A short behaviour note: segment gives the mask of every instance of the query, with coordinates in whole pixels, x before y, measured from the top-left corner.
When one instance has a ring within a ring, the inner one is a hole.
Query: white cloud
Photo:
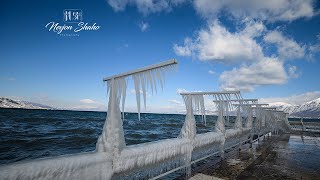
[[[128,5],[137,7],[138,11],[146,15],[152,13],[157,13],[163,11],[171,11],[175,7],[187,3],[192,3],[196,11],[203,17],[208,19],[212,18],[216,18],[218,14],[222,12],[226,12],[230,14],[235,18],[239,19],[243,19],[246,17],[250,17],[251,19],[255,19],[264,20],[272,22],[277,21],[292,21],[301,18],[308,18],[312,17],[316,14],[314,8],[315,4],[314,0],[242,0],[240,1],[228,0],[160,0],[108,0],[108,3],[116,12],[125,10]]]
[[[226,90],[234,90],[253,91],[256,86],[265,85],[278,84],[282,84],[286,82],[288,77],[284,68],[282,62],[281,62],[274,58],[266,58],[256,63],[249,66],[243,66],[239,68],[235,68],[230,71],[226,71],[222,73],[219,80],[221,84],[219,88]]]
[[[278,54],[282,59],[294,59],[303,58],[305,55],[305,47],[298,44],[295,40],[285,37],[281,32],[277,31],[271,31],[264,36],[264,39],[266,42],[276,44],[277,48]]]
[[[212,75],[216,73],[215,72],[211,70],[209,70],[208,73]]]
[[[288,78],[298,78],[301,74],[296,66],[289,66],[287,72],[284,66],[285,60],[292,59],[302,58],[306,56],[306,47],[313,48],[314,52],[318,52],[316,46],[303,46],[299,44],[294,40],[286,37],[279,31],[268,31],[262,22],[253,21],[249,19],[242,20],[244,27],[235,32],[231,32],[223,26],[217,21],[209,24],[208,27],[199,31],[194,39],[186,38],[183,45],[181,46],[175,44],[173,48],[177,55],[184,56],[191,56],[201,61],[220,62],[227,64],[237,64],[240,66],[230,71],[223,72],[220,76],[220,88],[226,90],[236,90],[253,91],[257,86],[266,85],[272,85],[283,84],[287,82]],[[262,39],[267,43],[276,45],[277,49],[276,54],[271,57],[266,56],[263,51],[262,42],[258,43],[257,38]]]
[[[176,91],[176,92],[179,96],[181,92],[182,93],[189,92],[187,90],[182,88],[178,88]]]
[[[307,92],[302,94],[287,96],[289,97],[279,97],[261,98],[260,97],[259,102],[264,103],[269,103],[282,102],[294,105],[300,105],[307,102],[315,99],[320,98],[320,92],[318,91],[314,91],[312,92]]]
[[[80,102],[82,103],[91,104],[96,103],[96,102],[90,99],[81,99]]]
[[[296,66],[289,66],[287,70],[284,66],[285,60],[292,59],[297,59],[306,57],[313,57],[315,52],[319,52],[320,46],[316,45],[302,45],[293,39],[285,36],[278,30],[272,31],[268,31],[263,23],[270,23],[278,21],[293,21],[302,18],[310,18],[316,15],[315,8],[315,0],[241,0],[237,1],[231,0],[175,0],[171,1],[167,0],[126,0],[122,1],[108,0],[108,3],[117,11],[122,11],[128,6],[136,6],[139,12],[145,15],[152,13],[157,13],[163,11],[170,11],[175,7],[185,3],[192,3],[195,9],[201,16],[207,20],[208,26],[195,33],[195,37],[184,39],[183,44],[173,44],[173,50],[177,55],[182,56],[192,57],[202,61],[213,62],[221,62],[227,64],[236,64],[239,66],[232,70],[223,72],[220,77],[220,87],[223,89],[239,89],[248,91],[252,91],[256,86],[276,84],[282,84],[287,82],[288,78],[297,78],[301,74]],[[236,31],[231,31],[218,22],[218,17],[221,12],[225,13],[232,19],[237,21]],[[277,49],[277,53],[270,57],[264,54],[265,47],[274,45]],[[148,27],[139,26],[142,31],[147,30]]]
[[[141,22],[139,25],[140,30],[143,32],[147,31],[148,28],[149,30],[149,24],[146,22]]]
[[[174,7],[184,3],[185,2],[189,1],[187,0],[108,0],[109,5],[113,8],[116,12],[125,10],[126,7],[130,5],[137,7],[137,8],[139,12],[144,14],[145,15],[152,13],[155,13],[163,11],[169,11]]]
[[[188,38],[185,38],[184,41],[184,46],[179,46],[176,44],[174,44],[173,49],[176,54],[180,56],[190,56],[192,55],[192,51],[194,50],[192,39]]]
[[[177,55],[188,56],[196,56],[199,60],[206,61],[218,61],[226,63],[234,62],[253,61],[263,57],[262,49],[259,44],[255,41],[254,37],[258,36],[264,29],[263,23],[257,22],[250,22],[246,23],[246,27],[242,31],[233,33],[229,31],[224,27],[217,21],[212,22],[214,23],[209,24],[208,28],[200,30],[196,36],[194,41],[190,40],[190,38],[186,38],[183,46],[179,46],[175,44],[173,48]]]
[[[292,78],[298,78],[301,74],[302,73],[298,70],[297,66],[293,66],[289,65],[288,70],[289,76]]]
[[[75,110],[86,111],[107,111],[107,107],[103,105],[99,104],[78,104],[76,105],[69,106],[65,109]]]
[[[270,22],[279,21],[292,21],[301,18],[309,18],[315,15],[314,8],[314,0],[251,0],[243,0],[239,1],[229,0],[194,0],[193,4],[197,12],[206,18],[213,18],[217,16],[221,11],[227,12],[237,19],[242,19],[245,17],[249,17],[253,19],[265,20]]]
[[[309,45],[308,48],[308,53],[307,58],[313,60],[315,55],[316,54],[320,52],[320,43],[316,43],[318,44]]]
[[[169,102],[175,104],[179,105],[183,104],[183,103],[177,100],[173,99],[172,100],[168,100]]]
[[[129,0],[120,0],[122,1],[116,0],[108,0],[108,4],[115,10],[113,11],[123,11],[125,9],[129,2]]]
[[[99,111],[106,111],[107,109],[106,105],[103,103],[96,101],[95,101],[91,99],[81,99],[80,102],[80,104],[78,103],[69,104],[67,107],[67,109],[82,110]]]

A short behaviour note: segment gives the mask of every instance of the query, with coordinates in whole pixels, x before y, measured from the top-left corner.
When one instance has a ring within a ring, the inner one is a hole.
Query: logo
[[[80,33],[84,31],[97,31],[101,28],[100,27],[96,22],[92,23],[84,22],[83,19],[83,13],[81,9],[67,9],[63,10],[63,23],[52,21],[46,24],[45,28],[50,32],[53,32],[61,36],[80,36]]]
[[[64,22],[69,23],[77,23],[82,22],[82,10],[80,9],[66,9],[63,11],[64,19],[63,17]]]

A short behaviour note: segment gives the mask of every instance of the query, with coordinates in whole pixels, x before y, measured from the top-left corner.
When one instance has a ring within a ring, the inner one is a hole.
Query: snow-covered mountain
[[[32,109],[56,109],[54,108],[49,106],[36,103],[24,101],[17,100],[13,100],[8,98],[2,97],[0,97],[0,108],[15,108]]]
[[[286,112],[290,114],[290,116],[307,117],[320,117],[320,98],[313,100],[305,103],[301,105],[292,105],[287,103],[279,102],[274,103],[270,103],[268,104],[272,107],[276,107],[278,111],[279,110]]]
[[[278,108],[277,109],[277,110],[286,112],[287,113],[291,114],[295,112],[296,112],[296,110],[300,107],[297,105],[292,105],[287,103],[281,102],[277,102],[273,103],[269,103],[269,106],[274,107]]]

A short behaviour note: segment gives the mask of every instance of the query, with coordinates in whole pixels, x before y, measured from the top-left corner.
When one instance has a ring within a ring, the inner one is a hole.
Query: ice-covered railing
[[[229,107],[231,107],[227,110],[225,110],[226,116],[226,124],[229,125],[230,125],[229,116],[229,111],[236,111],[236,120],[234,124],[234,128],[238,128],[242,127],[242,118],[244,113],[243,113],[246,109],[245,110],[244,106],[252,104],[257,104],[258,100],[259,99],[232,99],[228,100],[224,100],[225,103],[229,103]],[[218,103],[222,100],[213,100],[214,103]],[[245,117],[248,119],[248,116]]]
[[[219,152],[223,153],[226,129],[225,131],[224,113],[228,113],[232,106],[231,102],[231,98],[235,98],[237,100],[242,100],[241,96],[240,91],[224,91],[220,92],[186,92],[180,93],[184,100],[186,107],[186,118],[180,133],[179,138],[187,140],[190,145],[187,156],[186,167],[189,167],[187,171],[187,175],[190,174],[190,163],[213,153]],[[206,125],[205,109],[204,100],[204,96],[210,96],[216,101],[218,101],[217,106],[219,112],[218,115],[218,119],[215,125],[215,131],[202,134],[197,134],[196,129],[196,124],[195,120],[194,113],[197,112],[201,115],[205,125]]]
[[[150,88],[152,92],[157,91],[157,85],[160,84],[163,89],[165,75],[168,71],[172,71],[176,67],[177,61],[175,60],[170,60],[168,61],[146,67],[112,76],[104,78],[103,81],[107,81],[107,91],[109,95],[108,108],[107,118],[103,128],[102,134],[99,138],[97,144],[97,152],[108,152],[108,156],[114,158],[119,156],[122,149],[124,149],[126,145],[125,142],[121,117],[120,104],[121,101],[122,113],[124,113],[124,109],[126,96],[127,86],[128,79],[131,77],[134,82],[139,121],[140,119],[140,89],[143,95],[144,106],[146,109],[146,99],[147,89]],[[122,118],[124,119],[124,114]]]
[[[0,179],[78,179],[110,179],[117,173],[131,169],[158,163],[156,162],[175,157],[180,154],[185,154],[188,144],[182,140],[172,139],[154,143],[126,147],[123,130],[120,107],[121,102],[122,112],[124,112],[124,107],[126,96],[127,82],[130,77],[134,80],[139,118],[140,120],[140,88],[142,92],[145,108],[146,106],[146,91],[148,87],[156,92],[159,86],[163,87],[165,74],[174,69],[177,62],[176,60],[172,60],[120,74],[102,79],[107,82],[107,91],[109,95],[107,119],[101,135],[98,140],[95,152],[62,156],[54,158],[48,158],[26,162],[16,163],[0,167]]]
[[[142,92],[145,109],[146,107],[146,92],[148,88],[155,93],[159,87],[163,87],[165,74],[173,69],[177,63],[176,59],[109,77],[103,79],[107,82],[107,91],[109,96],[107,117],[103,129],[103,131],[97,142],[96,149],[94,152],[70,155],[18,163],[0,167],[0,179],[109,179],[136,171],[143,170],[149,171],[145,176],[139,176],[135,178],[149,178],[159,174],[156,178],[185,167],[190,176],[190,164],[219,153],[223,155],[225,149],[249,140],[252,135],[253,107],[259,106],[255,100],[244,100],[239,91],[205,92],[191,92],[181,93],[186,105],[187,112],[185,121],[178,138],[167,139],[148,143],[126,146],[124,136],[122,123],[125,117],[121,113],[120,107],[124,113],[127,86],[129,79],[132,78],[136,92],[137,107],[140,120],[140,92]],[[212,132],[201,134],[197,134],[194,113],[199,113],[202,117],[204,123],[206,123],[204,96],[211,96],[215,102],[218,109],[218,119]],[[289,127],[288,125],[287,118],[283,112],[279,112],[265,108],[262,113],[264,113],[266,126],[261,126],[260,130],[264,130],[267,127],[277,133],[287,131]],[[242,118],[237,118],[235,125],[232,129],[225,129],[225,117],[229,118],[229,112],[235,109],[234,103],[240,105],[244,110],[248,109],[246,123],[243,127]]]
[[[264,110],[268,113],[269,122],[273,123],[270,126],[275,134],[279,134],[279,132],[285,133],[289,133],[291,129],[290,122],[289,124],[288,118],[288,114],[282,111],[272,110],[266,109],[268,110]]]

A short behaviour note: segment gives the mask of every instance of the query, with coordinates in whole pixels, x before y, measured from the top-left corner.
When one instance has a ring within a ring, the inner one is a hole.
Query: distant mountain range
[[[276,107],[277,109],[278,110],[283,111],[287,113],[292,117],[320,117],[320,98],[313,100],[305,103],[301,105],[293,105],[286,103],[283,102],[269,103],[270,108],[271,107]],[[13,108],[34,109],[44,109],[51,110],[60,109],[49,106],[37,103],[30,102],[10,99],[11,98],[0,97],[0,108]],[[211,112],[211,113],[207,112],[207,114],[215,114]]]
[[[50,110],[57,109],[50,106],[45,105],[37,103],[30,102],[17,100],[13,100],[8,98],[2,97],[0,97],[0,108],[14,108],[31,109],[46,109]]]
[[[269,106],[274,107],[278,108],[276,109],[278,110],[286,112],[290,114],[290,116],[303,117],[320,117],[320,98],[313,100],[305,103],[301,105],[293,105],[286,103],[283,102],[269,103]]]

